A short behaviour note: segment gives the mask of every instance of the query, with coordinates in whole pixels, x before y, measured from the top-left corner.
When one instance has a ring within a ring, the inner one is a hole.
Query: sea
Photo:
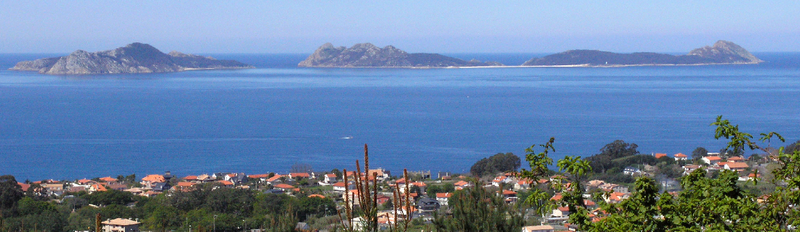
[[[400,175],[402,170],[430,172],[435,179],[439,172],[467,173],[476,161],[495,154],[511,152],[522,157],[522,168],[530,167],[524,160],[526,148],[555,138],[555,152],[550,154],[555,160],[568,156],[587,157],[598,153],[603,146],[616,140],[636,144],[641,153],[689,154],[699,146],[713,152],[725,147],[727,141],[715,139],[712,124],[719,114],[758,139],[760,133],[779,132],[787,142],[775,140],[761,145],[784,146],[800,139],[800,53],[754,53],[766,63],[753,65],[670,66],[599,68],[461,68],[443,69],[299,68],[295,66],[309,54],[207,54],[219,59],[233,59],[254,65],[256,69],[196,71],[160,74],[53,76],[29,72],[8,71],[16,62],[66,54],[0,54],[0,175],[14,175],[18,181],[51,179],[64,180],[135,174],[139,177],[168,171],[178,176],[231,172],[251,174],[288,173],[295,167],[311,167],[314,171],[355,170],[357,160],[364,164],[364,146],[368,145],[370,167],[388,169],[394,175]],[[513,65],[547,54],[446,54],[464,59],[492,60]]]

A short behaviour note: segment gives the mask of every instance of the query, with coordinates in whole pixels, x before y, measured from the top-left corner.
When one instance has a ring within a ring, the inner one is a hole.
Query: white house
[[[684,154],[680,153],[678,153],[674,155],[674,159],[677,161],[684,161],[688,160],[688,156]]]
[[[705,156],[707,157],[703,157],[702,159],[706,164],[711,165],[715,165],[719,162],[721,161],[721,157],[717,156]]]

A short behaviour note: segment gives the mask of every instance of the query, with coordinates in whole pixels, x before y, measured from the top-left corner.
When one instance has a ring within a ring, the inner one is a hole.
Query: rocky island
[[[522,65],[524,66],[583,66],[594,67],[634,66],[657,65],[702,65],[725,64],[755,64],[764,62],[740,46],[728,41],[720,40],[712,46],[708,46],[692,50],[686,55],[674,55],[646,52],[625,54],[593,50],[572,50],[529,60]]]
[[[326,43],[320,47],[311,55],[305,60],[298,64],[299,67],[325,67],[348,68],[429,68],[459,67],[482,66],[502,66],[502,64],[495,62],[482,62],[475,60],[467,61],[438,54],[428,53],[408,53],[402,50],[396,48],[391,45],[381,48],[369,43],[363,43],[357,44],[349,48],[343,47],[335,47],[330,43]]]
[[[168,54],[162,52],[150,45],[141,43],[134,43],[112,50],[94,52],[87,52],[79,49],[67,56],[41,59],[30,61],[21,61],[8,70],[21,71],[35,71],[43,74],[60,75],[112,74],[157,73],[215,69],[246,69],[255,67],[233,60],[217,60],[213,58],[181,53],[173,51]]]

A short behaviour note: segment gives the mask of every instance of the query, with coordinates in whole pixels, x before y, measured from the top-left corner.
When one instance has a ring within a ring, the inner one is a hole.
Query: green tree
[[[699,160],[708,155],[708,150],[702,147],[697,147],[692,153],[692,159],[696,161],[697,160]]]
[[[438,231],[455,231],[468,232],[491,231],[520,231],[523,223],[521,214],[505,203],[503,199],[496,194],[491,193],[481,186],[476,186],[467,188],[455,192],[450,198],[448,203],[452,211],[452,215],[443,215],[435,214],[434,225]]]
[[[16,204],[24,195],[21,187],[13,176],[9,175],[0,176],[0,217],[4,217],[3,218],[11,216]]]
[[[470,171],[473,176],[480,177],[487,175],[491,175],[495,174],[499,172],[509,172],[516,171],[520,167],[521,163],[520,158],[512,153],[498,153],[488,158],[484,158],[475,163],[471,168]]]

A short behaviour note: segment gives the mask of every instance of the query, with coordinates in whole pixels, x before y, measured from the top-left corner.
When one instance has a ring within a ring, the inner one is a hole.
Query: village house
[[[510,204],[514,203],[518,200],[516,192],[509,190],[502,190],[502,192],[501,194],[505,202]]]
[[[285,192],[289,192],[294,190],[295,188],[294,186],[286,184],[280,183],[282,184],[277,184],[273,186],[274,188],[283,190]]]
[[[674,155],[675,162],[676,161],[684,161],[688,160],[688,156],[682,153],[678,153]]]
[[[762,176],[761,174],[749,173],[748,175],[744,175],[740,176],[738,180],[741,181],[753,181],[762,178]]]
[[[311,174],[307,173],[290,173],[288,176],[288,178],[292,179],[297,180],[305,178],[314,178]]]
[[[436,200],[440,202],[438,203],[443,206],[447,206],[448,204],[449,198],[454,194],[450,193],[436,193]]]
[[[267,179],[266,182],[267,184],[274,185],[281,182],[281,178],[286,176],[275,174],[274,176]]]
[[[461,190],[467,187],[473,186],[470,183],[462,180],[454,183],[455,189],[456,190]]]
[[[550,223],[554,223],[563,222],[569,219],[569,208],[565,206],[560,206],[562,207],[558,207],[552,211],[551,215],[546,220]]]
[[[196,183],[200,181],[198,181],[198,176],[190,175],[188,176],[187,176],[181,179],[185,180],[184,181]]]
[[[184,192],[190,191],[194,189],[193,187],[195,184],[196,183],[181,181],[183,182],[178,182],[173,188],[174,190]]]
[[[376,169],[370,169],[367,174],[368,174],[369,177],[371,177],[375,174],[377,174],[377,176],[376,180],[379,181],[383,181],[386,179],[390,178],[390,173],[389,171],[382,168],[378,168]]]
[[[332,173],[324,175],[324,177],[322,183],[327,184],[332,184],[337,183],[337,178],[336,174]]]
[[[202,174],[197,176],[197,181],[202,182],[200,183],[205,183],[212,182],[216,180],[216,178],[207,174]]]
[[[112,182],[107,184],[106,185],[107,189],[117,190],[118,191],[122,191],[126,189],[127,189],[127,185],[120,183],[116,182]]]
[[[722,160],[721,157],[717,156],[707,156],[702,158],[702,161],[709,165],[715,165]]]
[[[522,232],[553,232],[555,231],[553,226],[547,225],[541,225],[537,226],[526,226],[522,228]]]
[[[143,178],[142,179],[140,183],[144,186],[148,188],[153,188],[153,186],[157,183],[163,183],[166,181],[163,175],[157,174],[150,174],[152,175],[148,175]]]
[[[623,174],[628,175],[640,175],[644,173],[640,170],[641,169],[634,167],[630,166],[625,168],[624,167]]]
[[[684,165],[683,168],[684,170],[683,175],[687,175],[694,171],[695,170],[701,167],[699,166],[701,165],[688,164],[690,165]]]
[[[533,181],[529,179],[520,179],[514,183],[513,189],[518,191],[521,190],[525,190],[530,189],[531,186]]]
[[[667,157],[667,154],[663,153],[657,153],[654,155],[656,159],[661,159],[659,158]]]
[[[349,207],[355,207],[359,205],[360,204],[359,197],[360,196],[358,190],[354,189],[352,190],[346,191],[343,195],[342,193],[342,198],[343,202],[349,203]]]
[[[333,185],[333,190],[339,192],[343,192],[349,189],[355,189],[354,184],[350,183],[348,188],[345,188],[346,184],[347,183],[342,182],[338,182],[334,184]]]
[[[416,204],[419,211],[423,213],[436,211],[440,208],[440,204],[437,200],[426,197],[422,197]]]
[[[730,157],[726,160],[729,162],[743,162],[744,160],[744,158],[740,156],[732,156],[734,157]]]
[[[118,218],[114,219],[111,219],[101,222],[102,226],[102,232],[139,232],[139,228],[140,222],[128,219]]]
[[[729,170],[738,171],[736,172],[741,172],[745,171],[745,170],[750,167],[745,163],[743,162],[728,162],[724,165],[724,169]]]
[[[269,174],[251,174],[253,175],[248,175],[246,176],[250,179],[256,179],[261,182],[265,182],[269,177]]]

